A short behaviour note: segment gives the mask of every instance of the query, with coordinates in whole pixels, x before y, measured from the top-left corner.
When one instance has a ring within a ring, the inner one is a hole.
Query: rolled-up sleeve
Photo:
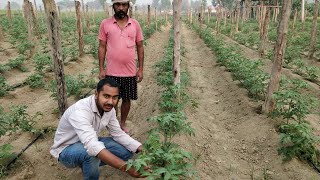
[[[138,21],[137,23],[136,28],[136,42],[139,42],[144,40],[143,33],[140,25]]]
[[[107,126],[108,129],[110,134],[114,140],[122,145],[127,149],[132,152],[136,152],[137,148],[142,144],[140,142],[134,139],[127,134],[121,129],[118,121],[116,118],[116,116],[114,112],[111,116],[111,118]]]
[[[80,140],[87,152],[90,156],[96,156],[101,150],[105,148],[104,144],[98,140],[97,132],[96,132],[91,124],[94,118],[94,115],[87,110],[86,110],[80,109],[82,110],[77,110],[73,112],[70,116],[69,120]]]
[[[104,29],[106,22],[106,20],[103,20],[100,25],[98,39],[106,42],[107,40],[107,33],[105,31],[105,27]]]

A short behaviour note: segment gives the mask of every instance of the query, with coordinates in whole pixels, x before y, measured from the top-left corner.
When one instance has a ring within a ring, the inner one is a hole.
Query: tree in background
[[[200,6],[201,4],[202,3],[198,0],[194,0],[196,1],[191,1],[191,7],[196,8]]]
[[[159,5],[159,0],[153,0],[151,6],[151,7],[155,8],[153,7],[157,7],[158,9]]]
[[[203,8],[206,8],[207,6],[207,0],[201,0],[201,4]]]
[[[218,1],[216,0],[212,0],[211,2],[212,6],[217,6],[218,5]]]
[[[229,10],[230,12],[233,8],[234,6],[235,8],[235,0],[222,0],[221,3],[222,3],[222,7],[223,7]]]
[[[182,10],[185,11],[189,9],[190,8],[190,4],[189,1],[185,0],[183,1],[182,2]]]
[[[21,6],[16,2],[10,1],[10,6],[12,10],[22,9],[21,8]],[[7,9],[7,5],[6,4],[5,9]]]
[[[61,1],[56,3],[58,7],[59,6],[61,9],[61,10],[65,9],[74,8],[74,1],[68,0],[63,0]]]
[[[165,8],[170,9],[171,8],[171,4],[170,0],[161,0],[161,9],[167,9]]]

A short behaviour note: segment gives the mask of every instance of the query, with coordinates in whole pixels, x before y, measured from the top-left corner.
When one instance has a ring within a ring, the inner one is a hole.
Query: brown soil
[[[275,129],[276,121],[265,116],[257,114],[254,109],[260,104],[250,100],[245,89],[239,88],[239,84],[232,79],[230,74],[217,65],[214,54],[194,32],[183,26],[182,30],[183,46],[186,52],[182,59],[183,66],[189,73],[191,84],[188,89],[188,93],[195,103],[189,105],[186,110],[190,122],[195,130],[196,137],[177,137],[177,142],[196,157],[194,167],[200,180],[220,179],[319,179],[319,174],[306,164],[296,159],[284,164],[277,152],[279,136]],[[146,139],[150,125],[145,120],[159,112],[157,104],[162,89],[156,85],[154,70],[152,66],[164,56],[164,49],[168,42],[169,26],[159,32],[155,33],[147,42],[145,49],[145,57],[144,80],[138,85],[139,99],[132,106],[128,121],[128,127],[135,138],[142,142]],[[75,180],[82,179],[81,168],[68,169],[59,164],[48,152],[53,142],[54,131],[50,131],[29,148],[25,152],[10,171],[8,176],[3,179],[66,179]],[[6,107],[12,104],[28,104],[28,113],[33,114],[40,110],[44,116],[37,126],[42,127],[49,126],[55,128],[58,123],[57,115],[53,113],[57,106],[57,102],[50,97],[50,93],[43,89],[33,90],[28,87],[19,88],[0,100],[1,105]],[[90,56],[85,57],[64,67],[66,74],[76,74],[80,72],[89,75],[94,66],[92,62],[96,60]],[[17,152],[23,148],[34,138],[27,133],[18,132],[1,138],[1,143],[11,143]],[[104,165],[101,169],[101,179],[127,180],[132,178],[116,169]],[[70,105],[74,100],[68,99]]]

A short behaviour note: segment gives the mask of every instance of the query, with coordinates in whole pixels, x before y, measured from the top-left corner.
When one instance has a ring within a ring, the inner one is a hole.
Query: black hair
[[[109,85],[110,87],[114,87],[119,88],[119,84],[112,78],[110,77],[106,77],[108,78],[101,79],[98,83],[96,88],[97,92],[103,91],[102,90],[104,85]]]

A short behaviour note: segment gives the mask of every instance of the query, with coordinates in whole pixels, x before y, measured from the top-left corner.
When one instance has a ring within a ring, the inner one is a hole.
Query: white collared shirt
[[[51,148],[50,152],[56,159],[63,150],[63,149],[70,145],[80,141],[84,146],[90,156],[96,156],[101,150],[105,148],[103,142],[98,141],[98,134],[104,129],[108,129],[111,136],[114,140],[125,147],[132,152],[136,152],[137,148],[142,144],[132,138],[121,129],[118,121],[116,117],[116,113],[114,108],[109,112],[104,112],[103,116],[100,115],[95,101],[95,95],[92,96],[82,99],[77,102],[71,106],[66,110],[61,118],[57,129],[55,134],[54,143]]]

